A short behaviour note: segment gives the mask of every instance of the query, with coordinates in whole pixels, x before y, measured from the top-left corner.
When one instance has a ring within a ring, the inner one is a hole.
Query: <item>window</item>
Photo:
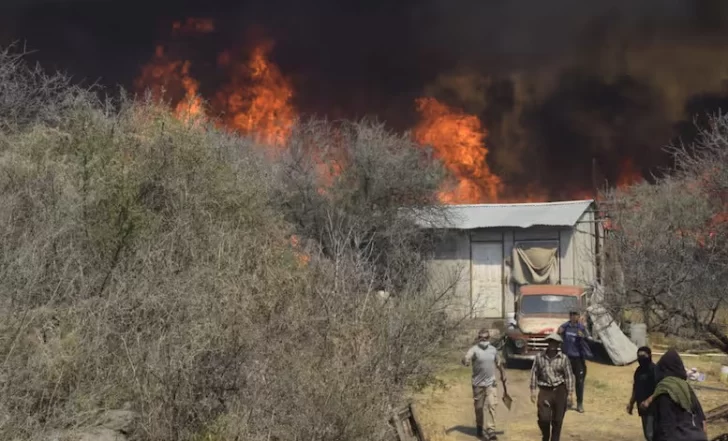
[[[520,307],[520,312],[527,314],[549,314],[568,315],[569,311],[573,310],[577,310],[579,306],[578,297],[574,296],[554,295],[528,295],[522,297]]]

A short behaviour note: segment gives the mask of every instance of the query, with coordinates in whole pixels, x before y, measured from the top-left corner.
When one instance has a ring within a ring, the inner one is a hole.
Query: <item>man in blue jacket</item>
[[[587,342],[591,338],[585,326],[579,321],[580,315],[579,311],[570,311],[570,320],[559,327],[558,333],[563,337],[562,352],[569,358],[575,378],[575,388],[577,403],[577,411],[583,414],[584,410],[583,404],[585,379],[587,370],[585,360],[594,357]]]

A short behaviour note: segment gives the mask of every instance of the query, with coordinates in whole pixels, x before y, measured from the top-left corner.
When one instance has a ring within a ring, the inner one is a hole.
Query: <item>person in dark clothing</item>
[[[577,411],[583,414],[584,410],[583,402],[584,396],[584,390],[587,368],[585,360],[593,358],[593,355],[588,345],[587,341],[590,337],[586,327],[579,320],[581,314],[577,311],[570,311],[570,320],[559,327],[558,334],[562,336],[563,340],[562,352],[569,358],[576,383],[576,389]]]
[[[647,346],[638,348],[638,359],[639,365],[634,374],[632,394],[626,411],[632,416],[635,403],[641,403],[653,395],[658,381],[657,376],[657,369],[651,358],[651,349]],[[654,418],[650,409],[645,409],[638,405],[638,414],[641,419],[644,437],[648,441],[653,441]]]
[[[654,436],[653,441],[707,441],[707,429],[705,415],[697,397],[687,381],[687,377],[684,365],[677,351],[671,349],[663,355],[657,364],[659,374],[662,378],[658,383],[652,396],[643,403],[643,407],[650,408],[654,416]]]

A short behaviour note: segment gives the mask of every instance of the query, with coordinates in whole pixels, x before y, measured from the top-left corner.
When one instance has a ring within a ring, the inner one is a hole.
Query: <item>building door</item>
[[[501,243],[483,242],[472,242],[471,247],[471,295],[472,317],[477,318],[503,318],[503,251]]]

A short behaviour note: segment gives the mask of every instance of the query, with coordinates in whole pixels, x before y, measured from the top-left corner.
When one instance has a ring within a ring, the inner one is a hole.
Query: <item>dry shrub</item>
[[[51,94],[36,91],[36,70],[25,70],[18,58],[0,58],[20,73],[12,77],[18,86],[0,88],[0,102],[19,106],[10,117],[0,113],[0,398],[0,439],[37,439],[51,430],[84,426],[97,410],[129,406],[141,414],[136,440],[246,439],[377,440],[392,436],[387,421],[390,408],[401,403],[409,386],[420,386],[432,379],[431,363],[452,328],[443,313],[449,295],[430,290],[425,265],[431,244],[401,211],[431,206],[442,172],[425,150],[373,123],[344,124],[313,122],[299,125],[292,139],[274,162],[263,158],[248,140],[221,132],[201,120],[180,122],[155,103],[122,100],[109,104],[66,86]],[[348,164],[322,188],[320,180],[329,178],[301,147],[322,151],[335,144]],[[14,102],[2,94],[23,89],[23,80],[36,100]],[[301,241],[292,247],[290,235],[297,234]],[[387,301],[377,291],[388,290]],[[66,81],[52,77],[49,84]]]
[[[609,285],[609,304],[616,310],[639,308],[652,330],[684,338],[703,340],[724,352],[728,352],[728,328],[723,318],[728,304],[725,287],[728,282],[728,140],[728,118],[723,115],[709,117],[709,126],[702,130],[697,142],[689,147],[671,148],[677,165],[654,183],[641,183],[628,188],[612,190],[606,195],[603,207],[609,216],[612,228],[606,235],[606,281]]]

